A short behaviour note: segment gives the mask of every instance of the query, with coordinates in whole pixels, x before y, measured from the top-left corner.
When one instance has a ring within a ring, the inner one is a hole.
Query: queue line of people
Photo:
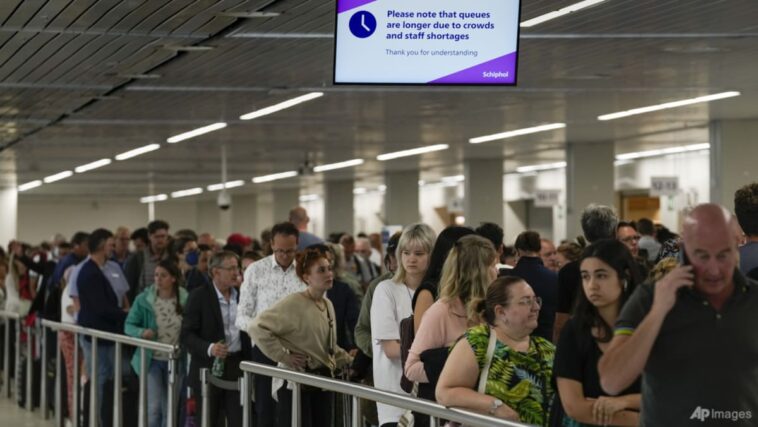
[[[688,211],[674,257],[665,257],[655,266],[633,249],[639,240],[635,224],[619,221],[610,207],[587,207],[580,222],[588,245],[579,251],[570,243],[551,248],[537,233],[529,230],[517,236],[515,265],[503,265],[502,228],[488,223],[475,230],[451,226],[438,235],[426,224],[411,224],[387,243],[384,272],[367,283],[342,270],[343,245],[319,241],[299,250],[300,229],[291,222],[278,223],[270,230],[270,254],[243,267],[242,256],[230,250],[208,250],[206,272],[199,271],[200,245],[197,238],[185,233],[169,238],[167,222],[155,221],[147,227],[148,240],[141,251],[127,258],[123,269],[114,257],[116,235],[100,228],[85,237],[87,256],[72,252],[46,270],[50,276],[43,292],[60,294],[60,319],[87,327],[178,345],[192,357],[188,367],[182,354],[180,381],[200,396],[199,368],[207,368],[222,379],[235,380],[240,376],[239,361],[250,360],[334,378],[372,382],[378,389],[412,394],[450,406],[529,424],[559,426],[602,425],[683,425],[703,418],[689,415],[699,385],[708,385],[702,401],[728,412],[730,402],[740,410],[734,423],[748,425],[757,402],[752,394],[754,363],[742,344],[751,342],[745,331],[756,321],[756,283],[738,271],[738,219],[718,205],[705,204]],[[256,375],[254,414],[258,426],[285,425],[291,421],[291,385]],[[167,355],[149,352],[147,365],[150,426],[166,425]],[[347,422],[335,394],[309,388],[303,390],[302,419],[312,426],[329,426]],[[240,426],[242,417],[238,393],[214,389],[209,399],[212,424]],[[429,425],[428,417],[376,403],[378,426],[389,427],[414,420],[416,425]],[[75,363],[91,366],[88,338],[75,343],[63,333],[59,337],[68,373]],[[105,382],[114,376],[112,344],[98,340],[99,394],[107,393]],[[730,363],[726,373],[704,373],[699,379],[685,376],[700,362],[687,349]],[[12,251],[22,267],[43,270],[14,246]],[[563,268],[553,273],[543,259],[566,258]],[[72,360],[71,349],[81,345],[83,362]],[[730,350],[726,356],[708,344],[719,341]],[[686,405],[667,406],[677,396],[687,396]],[[139,375],[139,354],[132,356],[131,369]],[[356,280],[359,291],[342,279],[343,274]],[[190,290],[188,277],[203,278]],[[368,248],[361,262],[371,257]],[[658,256],[668,252],[662,244]]]

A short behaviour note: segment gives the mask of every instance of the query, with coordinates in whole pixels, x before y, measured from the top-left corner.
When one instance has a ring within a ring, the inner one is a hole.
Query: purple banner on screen
[[[364,5],[375,1],[377,0],[337,0],[337,12],[342,13]]]
[[[435,84],[503,84],[514,83],[516,78],[516,64],[517,52],[511,53],[463,70],[434,80],[428,83]]]

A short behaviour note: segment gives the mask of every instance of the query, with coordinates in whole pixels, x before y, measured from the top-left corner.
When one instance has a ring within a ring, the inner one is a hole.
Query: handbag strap
[[[486,354],[485,361],[483,368],[480,374],[478,386],[478,392],[484,394],[485,392],[486,384],[495,348],[497,339],[494,331],[491,326],[489,329],[489,340]]]

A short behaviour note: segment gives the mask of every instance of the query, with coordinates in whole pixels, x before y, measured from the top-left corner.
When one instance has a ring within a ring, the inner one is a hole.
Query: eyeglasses
[[[537,296],[535,297],[526,297],[516,301],[516,304],[527,307],[531,307],[534,305],[538,305],[536,306],[541,307],[543,302],[541,297]]]
[[[220,267],[215,267],[217,268],[229,271],[235,273],[241,273],[242,269],[238,266],[227,266],[229,267],[222,266],[218,266]]]
[[[277,255],[286,255],[290,256],[296,253],[298,251],[295,249],[289,249],[285,250],[281,249],[276,249],[272,251]]]
[[[628,243],[637,242],[641,239],[641,236],[639,235],[636,235],[632,236],[626,237],[620,240],[624,243]]]

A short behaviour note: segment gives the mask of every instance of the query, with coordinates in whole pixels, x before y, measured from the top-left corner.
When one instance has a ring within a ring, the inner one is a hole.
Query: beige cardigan
[[[287,353],[299,353],[308,356],[307,368],[311,370],[325,367],[333,371],[349,365],[353,359],[345,350],[337,346],[335,314],[332,302],[325,298],[327,312],[321,311],[310,297],[301,292],[285,297],[273,306],[256,317],[249,328],[248,332],[254,343],[268,357],[274,361],[282,363]]]

